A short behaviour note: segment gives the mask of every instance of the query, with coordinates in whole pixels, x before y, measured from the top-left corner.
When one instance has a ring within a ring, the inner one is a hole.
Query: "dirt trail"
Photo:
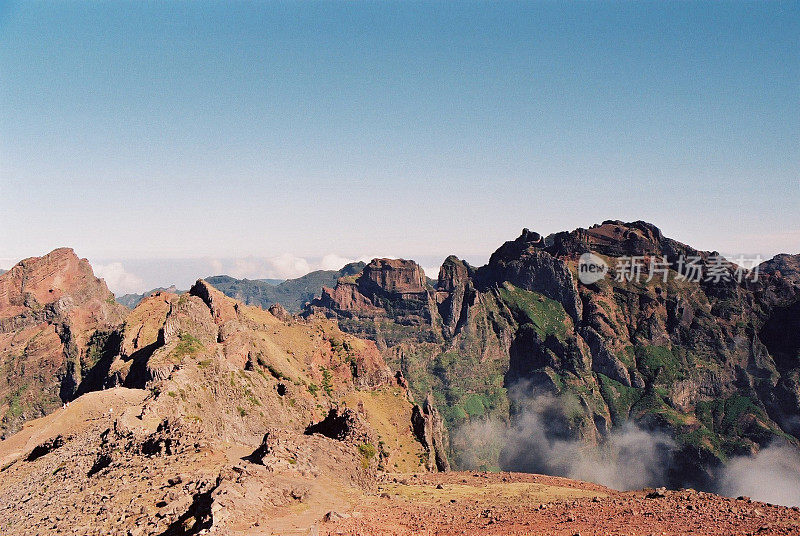
[[[75,400],[67,407],[61,408],[46,416],[27,422],[19,432],[4,441],[0,442],[0,467],[4,467],[9,463],[30,451],[33,447],[59,435],[66,436],[77,434],[103,419],[107,420],[107,426],[128,407],[141,404],[149,393],[145,390],[120,388],[91,392]]]

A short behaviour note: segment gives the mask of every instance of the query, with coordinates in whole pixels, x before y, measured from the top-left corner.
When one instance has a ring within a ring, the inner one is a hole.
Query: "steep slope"
[[[712,485],[713,469],[734,455],[751,454],[774,441],[797,442],[800,413],[800,345],[796,337],[800,288],[790,275],[798,257],[784,256],[764,264],[759,279],[694,281],[680,258],[696,257],[703,270],[718,269],[733,277],[739,268],[727,263],[716,267],[716,256],[666,238],[651,223],[608,221],[594,227],[543,237],[527,230],[495,251],[487,265],[476,269],[452,256],[444,261],[435,290],[418,285],[409,292],[397,292],[392,279],[399,273],[388,261],[374,261],[358,276],[341,279],[306,310],[308,315],[321,314],[338,320],[341,329],[374,339],[388,361],[401,368],[419,400],[432,392],[454,438],[453,453],[458,464],[538,471],[559,471],[529,452],[546,449],[525,438],[536,437],[548,442],[579,439],[585,444],[603,444],[632,422],[649,433],[664,433],[676,443],[669,451],[668,472],[658,478],[674,484]],[[576,278],[580,255],[592,252],[611,266],[610,276],[586,286]],[[458,437],[460,432],[487,420],[498,425],[497,441],[478,452],[475,436]],[[639,281],[624,276],[625,260],[636,255],[644,276]],[[648,281],[650,259],[668,258],[668,265]],[[403,264],[405,274],[419,269],[412,261],[393,261]],[[514,431],[535,422],[536,430]]]
[[[29,530],[68,534],[194,534],[209,528],[232,534],[299,531],[303,534],[331,508],[346,508],[354,500],[375,487],[377,470],[424,471],[428,455],[414,433],[413,416],[416,412],[407,390],[384,362],[374,344],[341,332],[332,321],[322,320],[303,321],[237,302],[200,280],[186,294],[158,293],[145,299],[129,315],[119,332],[119,352],[99,360],[84,384],[87,392],[49,416],[27,423],[21,431],[0,444],[0,523],[7,534],[27,534]]]
[[[25,259],[0,276],[0,417],[0,439],[16,430],[25,420],[46,414],[74,396],[87,371],[106,353],[114,353],[119,342],[114,335],[114,329],[123,321],[125,309],[117,304],[103,281],[95,277],[86,259],[79,259],[71,249],[58,249],[42,257]]]
[[[351,263],[338,270],[325,270],[315,271],[295,279],[290,279],[277,283],[271,280],[260,280],[238,279],[225,275],[214,276],[206,278],[209,283],[227,295],[249,305],[257,305],[266,309],[278,302],[291,313],[299,313],[305,305],[319,295],[323,287],[334,285],[338,278],[358,273],[364,267],[364,263]]]

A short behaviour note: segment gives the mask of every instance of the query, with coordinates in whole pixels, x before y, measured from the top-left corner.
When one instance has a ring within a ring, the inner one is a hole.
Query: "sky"
[[[503,241],[515,238],[524,226],[545,234],[615,219],[651,221],[669,236],[701,249],[737,254],[800,253],[800,2],[679,2],[10,2],[0,1],[0,269],[64,245],[90,260],[116,293],[140,291],[224,271],[240,277],[288,277],[358,259],[385,256],[417,259],[431,276],[449,253],[481,265]]]

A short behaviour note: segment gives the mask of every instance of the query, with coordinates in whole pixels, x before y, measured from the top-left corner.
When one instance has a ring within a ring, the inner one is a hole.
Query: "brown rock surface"
[[[373,259],[360,273],[340,278],[334,289],[323,288],[321,297],[311,302],[304,312],[305,317],[319,313],[332,318],[339,319],[342,326],[349,332],[364,338],[374,339],[381,350],[408,339],[431,342],[441,340],[441,333],[436,324],[437,295],[435,291],[427,282],[422,268],[414,261],[399,259]]]
[[[74,396],[85,377],[106,352],[113,352],[117,341],[112,333],[124,317],[126,310],[116,302],[103,281],[94,276],[88,261],[78,258],[71,249],[61,248],[44,256],[25,259],[0,276],[0,418],[0,438],[14,431],[26,420],[46,414]]]
[[[443,421],[434,403],[432,395],[427,396],[421,407],[415,404],[412,414],[412,423],[415,434],[425,449],[427,454],[426,467],[432,471],[450,471],[450,466],[447,456],[446,432]]]
[[[596,446],[629,423],[670,436],[677,443],[665,464],[670,486],[713,487],[714,471],[732,457],[751,454],[777,440],[800,445],[800,353],[800,285],[797,280],[800,255],[779,255],[761,265],[757,281],[749,274],[726,262],[716,265],[718,253],[700,251],[663,235],[659,228],[646,222],[609,220],[589,228],[543,236],[527,229],[498,248],[485,266],[473,268],[452,255],[443,262],[432,300],[423,293],[412,261],[374,261],[360,274],[342,279],[307,311],[335,318],[343,330],[375,341],[389,365],[400,369],[418,403],[432,391],[449,433],[486,418],[504,428],[526,412],[527,405],[538,397],[555,397],[562,412],[546,421],[547,433]],[[553,468],[527,465],[528,456],[501,443],[483,451],[487,457],[475,462],[469,443],[453,441],[452,460],[456,467],[487,467],[544,472]],[[590,251],[609,264],[609,276],[587,286],[577,278],[579,256]],[[636,255],[642,274],[638,281],[623,277],[625,261]],[[648,269],[666,257],[667,282]],[[695,261],[703,272],[697,281],[686,264]],[[711,267],[729,276],[719,281],[708,278]]]

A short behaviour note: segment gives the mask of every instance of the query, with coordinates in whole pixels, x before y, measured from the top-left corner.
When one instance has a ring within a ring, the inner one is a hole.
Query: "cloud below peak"
[[[145,286],[144,281],[138,276],[126,270],[121,262],[113,262],[106,264],[97,264],[92,267],[96,276],[104,279],[109,289],[117,295],[142,292]]]

